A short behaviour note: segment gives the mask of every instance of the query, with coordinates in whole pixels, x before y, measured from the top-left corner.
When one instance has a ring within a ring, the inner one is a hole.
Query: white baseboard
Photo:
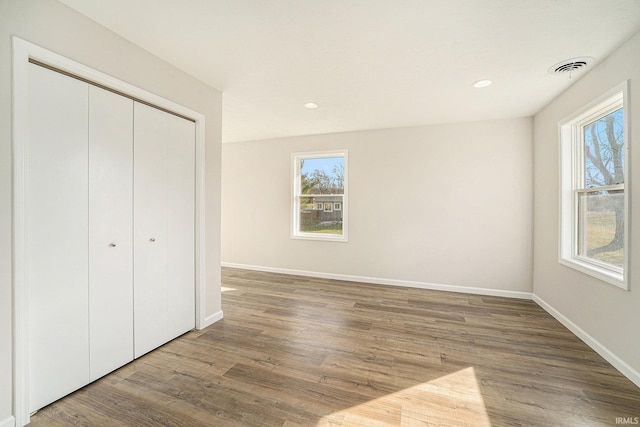
[[[0,423],[0,427],[15,427],[15,419],[12,415],[4,420],[1,420]]]
[[[222,319],[223,319],[223,311],[220,311],[208,316],[204,319],[204,323],[200,329],[203,329],[213,324]]]
[[[485,288],[469,287],[453,285],[434,284],[430,283],[400,280],[368,277],[351,275],[318,272],[259,266],[234,263],[222,262],[221,266],[226,267],[258,271],[270,272],[282,274],[304,276],[346,281],[406,287],[464,293],[524,299],[532,299],[532,294],[528,292],[524,292],[500,290]]]
[[[606,360],[626,377],[640,388],[640,373],[634,369],[594,338],[569,319],[562,314],[552,306],[535,294],[531,298],[546,311],[550,314],[590,347]]]

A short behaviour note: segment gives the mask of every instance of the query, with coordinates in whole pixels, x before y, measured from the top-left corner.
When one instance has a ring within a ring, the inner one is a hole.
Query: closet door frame
[[[119,80],[19,38],[14,35],[13,40],[13,232],[13,372],[13,397],[16,426],[22,426],[30,422],[29,405],[29,336],[28,319],[29,299],[26,273],[29,257],[25,243],[29,225],[26,218],[27,208],[26,204],[27,196],[28,125],[29,61],[36,61],[68,74],[184,117],[194,121],[196,129],[195,154],[195,320],[196,329],[201,329],[219,320],[218,316],[206,317],[205,308],[206,295],[205,232],[205,119],[204,115],[149,92]]]

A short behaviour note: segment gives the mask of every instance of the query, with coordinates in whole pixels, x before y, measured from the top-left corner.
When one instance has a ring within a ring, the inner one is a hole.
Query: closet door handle
[[[109,247],[112,247],[110,248],[116,247],[116,243],[111,243],[110,242]]]
[[[150,242],[154,242],[157,240],[153,237],[149,239]]]

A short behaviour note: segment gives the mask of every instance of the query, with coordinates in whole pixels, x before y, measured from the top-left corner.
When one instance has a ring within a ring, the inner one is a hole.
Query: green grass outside
[[[328,226],[314,225],[301,225],[301,232],[312,233],[325,234],[329,234],[342,235],[342,224],[333,224]]]
[[[302,230],[306,232],[307,232],[323,234],[332,234],[341,235],[342,233],[342,229],[322,229],[320,230]]]
[[[587,215],[587,250],[598,248],[606,245],[612,241],[615,235],[615,212],[589,212]],[[624,248],[620,249],[596,254],[591,258],[614,266],[623,267],[624,263]]]

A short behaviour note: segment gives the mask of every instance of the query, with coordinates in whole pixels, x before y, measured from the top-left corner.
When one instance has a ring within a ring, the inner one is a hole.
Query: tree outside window
[[[580,238],[579,255],[594,259],[615,266],[622,267],[624,263],[624,229],[625,221],[624,186],[624,109],[621,108],[583,127],[584,189],[590,190],[579,194],[579,234]]]

